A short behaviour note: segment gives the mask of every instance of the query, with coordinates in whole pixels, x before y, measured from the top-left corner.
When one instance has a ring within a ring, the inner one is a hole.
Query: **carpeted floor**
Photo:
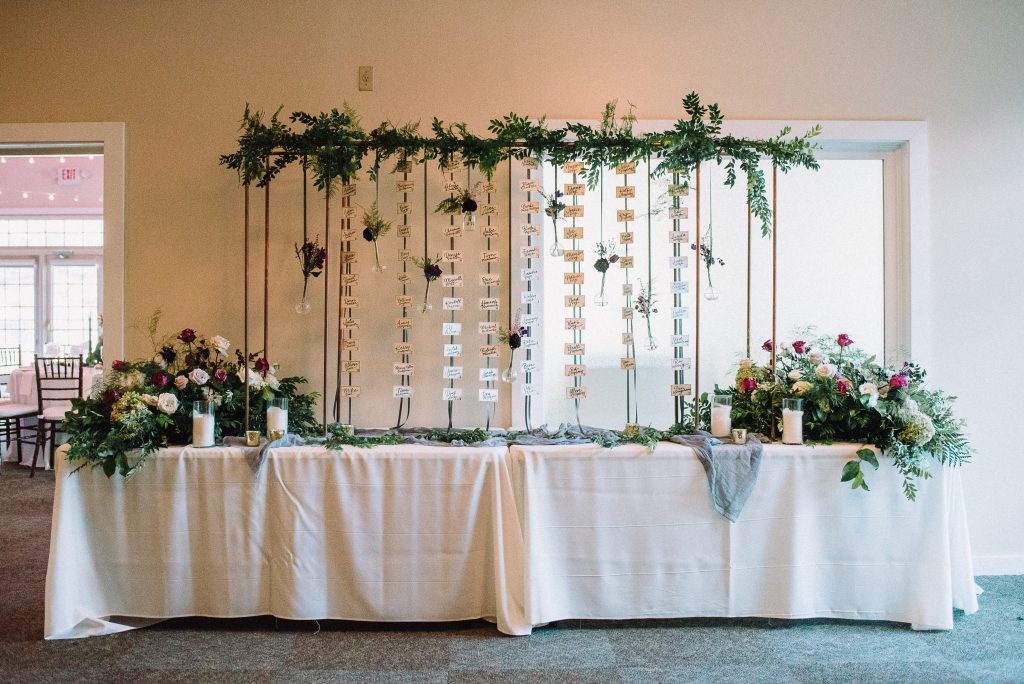
[[[400,682],[716,682],[1024,682],[1024,576],[980,577],[982,610],[973,616],[957,615],[953,632],[917,633],[903,625],[822,620],[806,621],[700,619],[615,622],[562,622],[518,638],[503,636],[484,622],[432,625],[372,625],[340,622],[316,623],[276,621],[272,618],[229,620],[192,619],[169,621],[150,628],[107,637],[55,642],[42,641],[44,587],[54,481],[50,472],[29,480],[26,470],[8,464],[0,478],[0,682]]]

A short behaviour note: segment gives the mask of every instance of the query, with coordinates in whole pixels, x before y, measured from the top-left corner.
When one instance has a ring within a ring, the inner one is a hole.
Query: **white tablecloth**
[[[868,476],[871,492],[854,491],[838,481],[843,466],[859,447],[852,445],[801,447],[766,445],[758,482],[738,522],[730,524],[711,507],[705,472],[690,448],[662,442],[651,455],[635,444],[608,450],[595,446],[512,446],[510,453],[526,552],[525,604],[529,621],[535,624],[569,618],[636,618],[701,616],[826,617],[905,622],[923,628],[952,629],[952,607],[974,613],[978,608],[959,472],[935,466],[933,479],[920,486],[917,502],[906,501],[890,461]]]
[[[132,480],[106,479],[99,470],[83,470],[70,477],[60,452],[46,592],[45,637],[63,638],[112,633],[145,623],[111,617],[160,618],[194,615],[226,617],[268,614],[297,619],[445,621],[492,617],[501,631],[513,634],[529,633],[520,602],[523,552],[505,450],[398,446],[328,452],[319,448],[273,449],[260,476],[255,475],[241,449],[173,448],[159,451]]]

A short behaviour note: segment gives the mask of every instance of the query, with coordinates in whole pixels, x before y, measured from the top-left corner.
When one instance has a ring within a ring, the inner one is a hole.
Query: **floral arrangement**
[[[411,259],[414,265],[421,270],[425,278],[426,284],[421,312],[426,313],[431,310],[432,306],[428,303],[428,298],[430,283],[439,278],[442,274],[442,270],[440,264],[440,255],[432,258],[425,256],[421,258],[413,256]]]
[[[295,253],[301,267],[303,278],[303,286],[302,299],[295,309],[301,313],[309,312],[309,306],[306,302],[307,286],[310,277],[318,277],[322,273],[326,263],[327,249],[319,244],[319,235],[312,240],[306,240],[300,245],[295,243]]]
[[[386,268],[380,263],[378,248],[378,239],[389,231],[392,224],[384,219],[379,210],[378,202],[374,201],[369,210],[364,210],[362,221],[364,228],[361,236],[367,241],[373,243],[375,261],[374,272],[383,272]]]
[[[648,335],[648,349],[652,351],[657,349],[657,342],[651,330],[651,315],[658,312],[658,308],[654,308],[655,300],[650,281],[645,284],[641,279],[639,293],[636,298],[634,304],[635,311],[639,313],[645,318]]]
[[[605,291],[606,276],[611,264],[615,263],[620,259],[616,252],[616,245],[614,241],[603,241],[597,243],[596,248],[598,257],[594,264],[594,268],[601,274],[601,282],[599,294],[594,303],[598,306],[607,306],[608,300]]]
[[[442,200],[435,209],[435,213],[454,214],[461,214],[463,217],[463,224],[465,228],[470,229],[474,228],[476,222],[475,218],[478,204],[472,191],[468,189],[463,189],[460,193],[456,193]]]
[[[307,381],[301,377],[277,378],[277,366],[255,353],[246,362],[240,352],[230,353],[230,342],[221,336],[204,337],[187,327],[177,334],[158,343],[151,357],[137,361],[115,360],[103,382],[89,398],[72,400],[73,410],[66,417],[64,430],[69,436],[69,461],[102,468],[108,477],[117,472],[126,477],[136,473],[152,451],[169,444],[189,444],[192,438],[192,403],[203,399],[216,405],[216,427],[218,435],[240,435],[243,431],[245,408],[245,377],[249,378],[250,429],[263,429],[266,400],[275,397],[289,398],[289,430],[298,433],[323,432],[312,413],[316,394],[300,394],[297,387]]]
[[[528,335],[528,328],[521,325],[520,313],[518,310],[509,328],[499,328],[498,337],[498,341],[502,344],[507,345],[510,351],[509,364],[508,368],[502,373],[502,380],[507,383],[511,383],[515,381],[517,374],[513,368],[514,356],[516,350],[522,346],[522,338]]]
[[[955,398],[925,386],[926,371],[916,364],[906,363],[898,369],[882,366],[875,358],[853,348],[854,341],[845,333],[832,338],[820,338],[812,344],[799,339],[777,351],[775,377],[769,367],[756,365],[751,359],[741,360],[733,395],[733,425],[765,433],[778,426],[782,398],[803,398],[804,432],[808,439],[818,441],[858,441],[873,445],[892,460],[903,478],[904,494],[912,501],[917,494],[916,480],[931,477],[926,465],[931,457],[939,463],[956,466],[968,462],[972,453],[962,421],[953,414],[952,406]],[[855,488],[868,489],[863,463],[878,469],[878,462],[872,449],[862,449],[844,468],[841,479]],[[762,347],[769,352],[775,347],[769,339]]]

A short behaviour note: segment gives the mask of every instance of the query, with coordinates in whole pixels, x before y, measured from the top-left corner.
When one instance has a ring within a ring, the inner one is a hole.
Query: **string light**
[[[7,162],[7,161],[6,157],[0,157],[0,164],[6,164]]]
[[[79,196],[77,195],[75,195],[73,199],[76,202],[80,201],[79,200]]]
[[[53,193],[49,193],[48,195],[48,199],[51,201],[53,201],[55,199],[55,195]]]
[[[26,191],[23,191],[22,194],[22,198],[27,199],[28,199],[29,195],[30,194]]]
[[[64,156],[61,156],[59,161],[62,164],[66,163],[66,160]]]
[[[35,160],[34,157],[29,157],[28,161],[30,165],[31,164],[35,164]]]

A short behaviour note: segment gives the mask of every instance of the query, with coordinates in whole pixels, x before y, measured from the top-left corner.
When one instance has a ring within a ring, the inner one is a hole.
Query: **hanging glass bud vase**
[[[462,225],[464,232],[471,232],[476,230],[476,213],[478,206],[477,202],[470,197],[466,197],[461,205],[462,215]]]
[[[311,305],[304,297],[300,301],[295,304],[294,309],[297,314],[304,315],[310,313],[311,309]]]

